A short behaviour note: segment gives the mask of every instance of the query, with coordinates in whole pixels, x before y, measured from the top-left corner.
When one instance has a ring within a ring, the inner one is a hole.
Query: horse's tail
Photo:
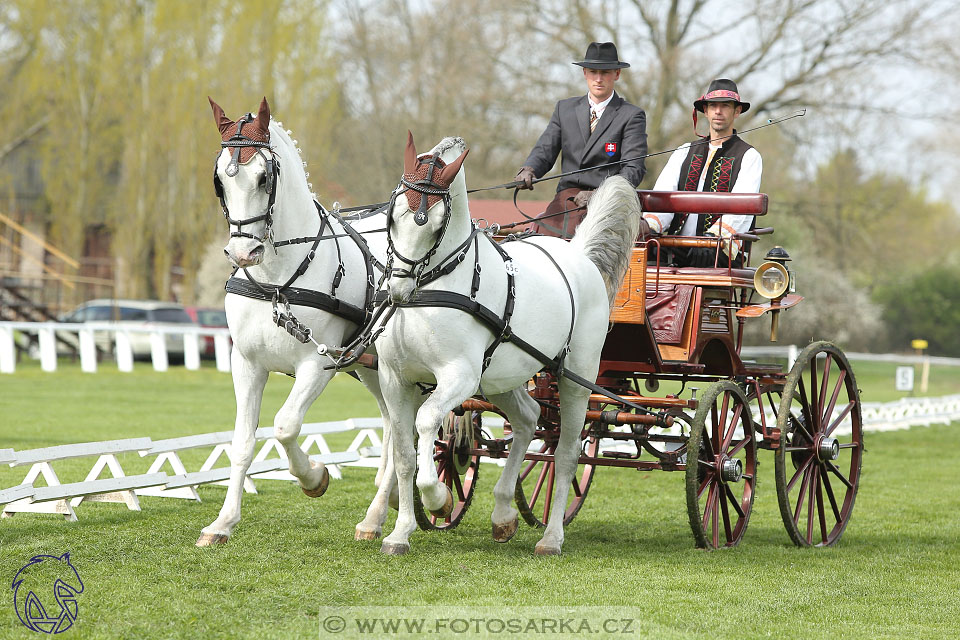
[[[642,212],[636,191],[626,179],[620,176],[611,176],[604,181],[589,200],[587,214],[577,229],[571,244],[581,250],[598,268],[603,278],[609,302],[611,306],[623,280],[631,257],[631,251],[638,233]]]

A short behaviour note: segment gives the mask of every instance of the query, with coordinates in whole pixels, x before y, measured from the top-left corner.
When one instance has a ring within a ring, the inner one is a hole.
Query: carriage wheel
[[[720,380],[706,388],[691,426],[685,475],[688,514],[697,547],[712,549],[735,546],[743,537],[752,509],[756,483],[756,445],[750,409],[743,391],[737,384]],[[695,457],[689,454],[695,451],[700,453]]]
[[[828,342],[815,342],[807,346],[798,357],[786,380],[777,420],[781,440],[775,458],[776,486],[781,514],[789,536],[799,546],[830,546],[839,540],[848,522],[854,505],[859,483],[863,445],[859,392],[849,362],[838,347]]]
[[[550,457],[549,461],[526,460],[521,467],[515,490],[515,500],[519,513],[530,526],[536,528],[544,528],[548,522],[552,504],[555,476],[555,464],[553,459],[559,436],[559,430],[551,430],[546,433],[544,439],[535,438],[528,449],[529,452],[536,452]],[[577,467],[568,496],[563,521],[564,526],[568,525],[575,517],[584,503],[591,484],[596,465],[582,464]],[[594,457],[598,454],[600,441],[597,437],[589,434],[586,430],[581,434],[583,439],[582,450],[584,455]]]
[[[481,418],[480,412],[476,412],[466,418],[473,422],[474,432],[469,444],[457,445],[455,436],[450,429],[445,429],[440,439],[435,441],[434,461],[436,462],[439,480],[449,488],[453,496],[454,504],[452,512],[446,517],[434,516],[424,509],[419,492],[414,484],[414,512],[418,524],[422,530],[450,530],[458,526],[470,505],[475,492],[479,474],[480,456],[470,454],[470,449],[480,447],[476,435]],[[461,419],[451,412],[450,420]]]

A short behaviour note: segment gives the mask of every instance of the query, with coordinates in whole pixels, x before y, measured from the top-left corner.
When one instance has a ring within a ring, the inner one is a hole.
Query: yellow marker
[[[928,341],[921,339],[914,339],[911,343],[912,349],[922,350],[928,348]]]

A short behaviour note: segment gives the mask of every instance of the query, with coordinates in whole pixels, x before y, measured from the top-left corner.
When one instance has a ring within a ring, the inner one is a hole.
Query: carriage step
[[[634,459],[639,458],[639,454],[634,454],[629,452],[617,451],[604,451],[601,456],[606,458],[623,459]]]

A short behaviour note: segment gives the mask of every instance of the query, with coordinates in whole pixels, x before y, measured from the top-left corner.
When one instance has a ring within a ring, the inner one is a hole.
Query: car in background
[[[154,300],[96,299],[84,303],[68,314],[61,318],[61,322],[72,323],[95,323],[108,322],[126,326],[132,329],[142,329],[149,330],[155,328],[190,325],[196,324],[181,304]],[[150,334],[142,331],[132,331],[130,335],[131,347],[135,358],[149,358],[151,354]],[[184,350],[182,334],[169,333],[165,336],[168,355],[182,358]],[[97,331],[95,339],[97,346],[104,351],[113,352],[113,333]]]
[[[202,327],[215,328],[228,328],[226,314],[224,308],[192,306],[186,306],[185,311],[195,323]],[[207,358],[211,358],[215,357],[215,345],[213,336],[203,336],[200,349],[201,357]]]

